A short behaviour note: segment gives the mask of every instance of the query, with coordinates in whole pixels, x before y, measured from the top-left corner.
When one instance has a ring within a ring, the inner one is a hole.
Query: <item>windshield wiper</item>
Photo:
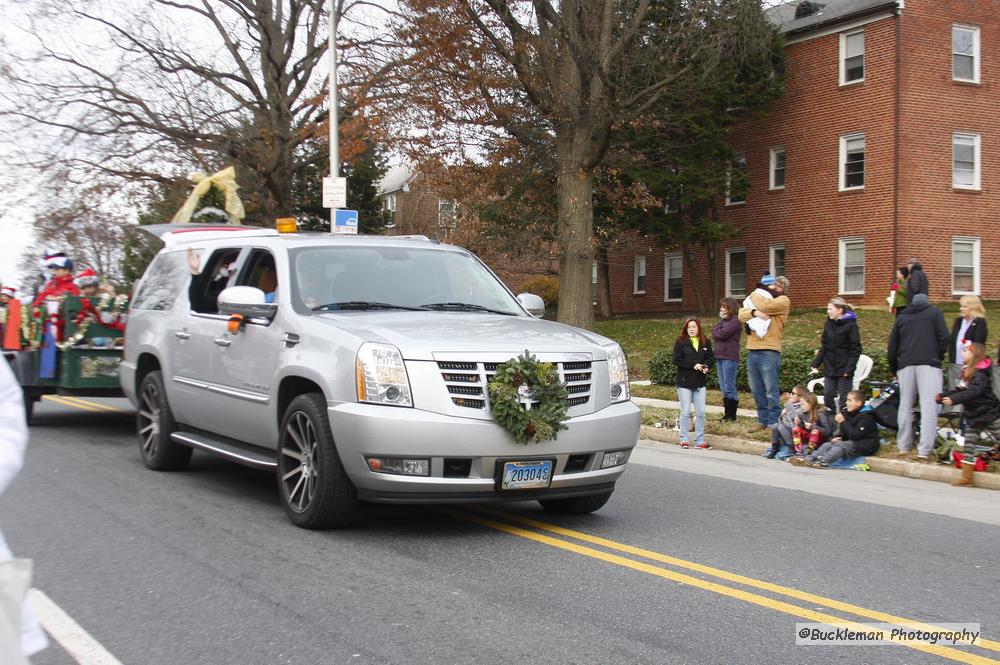
[[[441,303],[435,303],[425,304],[422,308],[440,311],[468,311],[485,312],[512,316],[517,315],[510,312],[493,309],[479,305],[469,303],[455,302],[443,302]]]
[[[329,303],[312,308],[313,311],[361,310],[390,309],[418,311],[424,309],[419,307],[412,307],[381,302],[369,301],[346,301]]]

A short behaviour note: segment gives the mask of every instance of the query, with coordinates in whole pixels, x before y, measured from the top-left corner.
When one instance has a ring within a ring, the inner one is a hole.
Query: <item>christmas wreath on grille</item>
[[[566,429],[564,422],[567,418],[568,393],[564,384],[559,381],[556,369],[551,363],[541,363],[526,350],[524,354],[499,365],[488,385],[492,414],[495,421],[509,431],[518,443],[540,442],[556,438],[558,431]]]

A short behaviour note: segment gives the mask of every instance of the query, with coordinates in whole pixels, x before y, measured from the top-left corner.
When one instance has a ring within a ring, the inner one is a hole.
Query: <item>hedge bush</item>
[[[558,300],[559,286],[559,281],[557,277],[551,276],[537,276],[525,282],[521,288],[521,292],[525,292],[535,294],[542,298],[547,308],[555,306]]]
[[[808,374],[817,349],[786,346],[782,352],[779,380],[782,391],[790,391],[795,384],[806,385],[809,380],[818,377]],[[649,363],[649,374],[652,382],[657,384],[676,385],[676,367],[672,361],[672,349],[656,352]],[[881,349],[867,349],[862,352],[873,358],[874,364],[868,380],[887,381],[891,378],[885,351]],[[741,391],[750,391],[746,362],[746,350],[742,349],[737,374],[737,388]],[[713,370],[707,377],[709,389],[718,389],[718,373]]]

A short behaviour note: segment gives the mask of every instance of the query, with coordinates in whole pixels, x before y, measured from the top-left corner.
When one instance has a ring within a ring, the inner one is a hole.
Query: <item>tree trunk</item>
[[[585,166],[590,148],[590,133],[579,127],[558,128],[556,140],[559,166],[557,185],[559,228],[558,234],[560,281],[557,321],[587,329],[593,329],[593,308],[591,294],[591,281],[593,257],[592,237],[593,233],[593,189],[592,172]]]
[[[608,260],[608,250],[606,245],[602,244],[596,249],[597,271],[597,281],[596,296],[598,311],[602,317],[606,318],[612,316],[612,314]]]

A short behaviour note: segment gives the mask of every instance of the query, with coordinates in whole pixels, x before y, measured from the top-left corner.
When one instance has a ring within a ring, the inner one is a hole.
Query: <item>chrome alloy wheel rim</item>
[[[138,433],[141,441],[142,451],[147,458],[154,456],[157,450],[160,431],[160,396],[158,388],[154,383],[150,382],[144,386],[141,395],[141,403],[138,415]]]
[[[297,512],[303,512],[308,508],[314,498],[318,482],[318,442],[313,424],[305,413],[298,411],[290,417],[285,430],[286,435],[281,451],[283,464],[281,469],[290,469],[282,474],[282,481],[289,506]]]

